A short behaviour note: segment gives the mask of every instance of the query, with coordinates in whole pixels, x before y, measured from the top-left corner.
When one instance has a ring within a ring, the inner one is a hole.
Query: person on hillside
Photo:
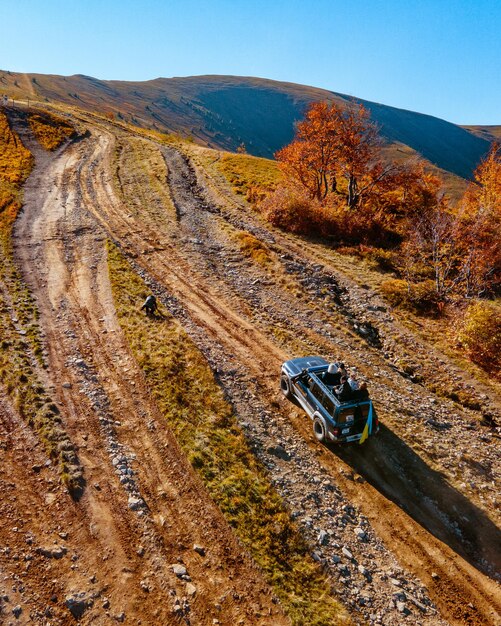
[[[342,402],[346,401],[352,398],[353,394],[353,391],[350,385],[346,376],[341,376],[341,384],[334,390],[339,400]]]
[[[154,295],[149,295],[146,299],[141,308],[141,310],[145,309],[146,315],[151,316],[153,316],[156,312],[158,308],[156,298]]]
[[[333,387],[339,385],[341,378],[341,374],[338,367],[336,363],[330,363],[326,372],[323,379],[325,385]]]
[[[352,371],[348,379],[348,383],[350,384],[351,390],[355,392],[359,390],[359,384],[357,380],[355,372]]]

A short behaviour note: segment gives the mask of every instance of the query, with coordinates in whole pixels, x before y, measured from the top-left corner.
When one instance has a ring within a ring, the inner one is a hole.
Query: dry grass
[[[0,112],[0,180],[10,182],[16,185],[21,184],[26,178],[31,170],[33,163],[33,158],[30,152],[24,147],[16,133],[12,131],[5,115]]]
[[[176,219],[176,212],[166,183],[168,176],[168,170],[164,159],[159,149],[150,142],[140,138],[128,137],[121,137],[117,142],[115,148],[115,169],[114,183],[116,189],[132,214],[140,214],[143,219],[148,217],[154,224],[165,225],[166,221]]]
[[[268,159],[260,158],[242,154],[223,153],[221,157],[217,162],[216,167],[220,171],[230,184],[236,193],[244,196],[249,202],[254,203],[262,199],[264,195],[274,190],[282,180],[282,175],[276,162]]]
[[[236,234],[236,238],[239,244],[240,249],[243,255],[257,263],[264,266],[272,262],[272,253],[266,245],[253,235],[247,232],[241,231]]]
[[[21,198],[20,187],[29,174],[33,165],[33,158],[31,154],[23,145],[17,135],[11,130],[6,116],[0,112],[0,228],[3,246],[10,240],[10,230],[21,205]]]
[[[55,115],[44,112],[38,113],[31,113],[28,117],[29,124],[32,131],[39,143],[47,150],[54,151],[68,139],[76,135],[76,129],[64,119]]]
[[[271,485],[265,471],[256,460],[232,412],[205,359],[173,318],[161,309],[161,317],[152,320],[140,312],[138,307],[148,290],[115,247],[109,243],[109,266],[115,304],[121,325],[137,360],[144,372],[154,398],[190,461],[228,521],[261,568],[295,625],[306,624],[315,626],[345,623],[343,612],[330,592],[330,582],[310,556],[308,548],[290,517],[284,504]]]

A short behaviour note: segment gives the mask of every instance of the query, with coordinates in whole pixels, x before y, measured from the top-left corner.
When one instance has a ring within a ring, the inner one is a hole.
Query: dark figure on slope
[[[144,309],[147,315],[154,315],[157,310],[157,303],[156,299],[154,295],[149,295],[142,306],[141,309],[142,310]]]
[[[325,384],[331,387],[336,386],[340,384],[341,376],[342,375],[339,369],[338,364],[334,363],[330,363],[327,371],[324,376],[323,380]]]
[[[338,399],[342,402],[349,400],[353,397],[353,391],[350,385],[346,376],[342,376],[341,380],[341,384],[334,390],[337,395]]]

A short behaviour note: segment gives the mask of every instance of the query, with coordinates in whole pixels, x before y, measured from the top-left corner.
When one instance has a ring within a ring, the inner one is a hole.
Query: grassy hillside
[[[469,126],[464,126],[465,129],[474,134],[490,142],[493,141],[501,141],[501,125],[489,125],[485,126],[477,125],[471,125]]]
[[[12,97],[56,101],[90,110],[102,112],[141,126],[171,132],[179,132],[211,147],[233,151],[243,143],[249,153],[257,156],[268,157],[292,139],[295,122],[302,118],[305,109],[310,102],[324,99],[343,103],[350,100],[348,96],[312,87],[257,78],[224,76],[203,76],[180,78],[163,78],[142,82],[104,81],[81,75],[65,77],[56,75],[22,74],[0,71],[0,92]],[[371,111],[373,119],[381,126],[382,133],[391,145],[400,144],[413,149],[438,167],[461,177],[469,177],[483,155],[488,150],[490,138],[473,133],[466,129],[437,118],[366,101],[362,101]]]

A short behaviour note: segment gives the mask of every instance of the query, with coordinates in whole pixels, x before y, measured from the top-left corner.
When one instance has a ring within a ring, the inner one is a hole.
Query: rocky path
[[[460,553],[493,573],[498,565],[499,554],[491,553],[492,541],[496,542],[500,532],[486,516],[446,482],[389,429],[385,428],[380,438],[372,442],[370,451],[350,448],[336,452],[348,464],[348,468],[329,456],[322,468],[327,466],[350,495],[371,518],[381,536],[386,538],[410,569],[427,579],[431,587],[443,588],[436,570],[443,569],[443,558],[448,558],[457,584],[461,577],[466,588],[471,585],[476,570],[463,562],[457,568],[453,554],[443,550],[441,543],[426,535],[399,510],[395,510],[381,495],[389,496],[440,539],[447,542]],[[236,252],[229,247],[215,221],[230,223],[237,229],[246,228],[264,241],[273,243],[286,272],[298,275],[320,294],[326,285],[330,286],[334,301],[347,318],[346,325],[353,328],[354,320],[363,328],[366,323],[347,310],[346,298],[327,268],[312,265],[307,259],[294,257],[279,246],[276,235],[261,233],[259,225],[242,223],[241,214],[236,217],[210,202],[187,164],[183,170],[178,156],[167,150],[166,155],[171,170],[179,173],[171,176],[171,185],[182,228],[192,236],[186,237],[190,257],[207,275],[216,276],[227,285],[226,295],[234,299],[236,293],[249,302],[254,321],[271,335],[277,322],[307,337],[303,351],[339,354],[339,350],[366,372],[373,386],[373,374],[387,374],[389,380],[376,383],[379,395],[389,408],[399,398],[399,410],[407,400],[409,408],[417,406],[423,413],[420,417],[420,426],[440,409],[445,414],[446,407],[436,407],[436,398],[428,398],[423,390],[409,382],[404,389],[398,374],[386,367],[384,355],[362,343],[356,350],[353,336],[340,334],[333,341],[329,321],[318,312],[313,316],[308,301],[292,300],[269,275],[256,277],[256,269],[241,261],[237,271],[228,270],[227,260]],[[304,495],[301,490],[308,478],[292,478],[289,448],[291,438],[279,430],[288,424],[278,420],[277,412],[264,412],[265,418],[250,420],[244,397],[239,405],[239,415],[245,415],[244,424],[258,423],[252,440],[262,442],[261,449],[268,465],[279,472],[285,496],[289,501],[295,492],[280,473],[280,465],[284,467],[300,498]],[[276,378],[265,369],[252,380],[245,379],[244,389],[249,391],[255,383],[255,393],[251,395],[253,407],[264,393],[271,391],[269,383],[276,384]],[[322,530],[322,508],[314,506],[318,535],[325,541],[326,537]],[[476,519],[473,525],[456,520],[455,510],[461,510]],[[224,383],[233,399],[239,397],[229,375]],[[303,448],[298,454],[293,443],[293,457],[300,463],[309,457]],[[220,370],[228,355],[221,354],[212,360]],[[474,583],[469,595],[472,601],[479,597]],[[489,603],[489,588],[495,593],[495,586],[488,583],[485,598]],[[482,560],[483,553],[494,559],[494,564]],[[279,453],[282,463],[275,462],[277,442]],[[253,366],[249,362],[242,370],[242,376]],[[322,472],[316,475],[317,484],[322,484]],[[398,395],[391,390],[392,382],[399,391]],[[332,514],[332,506],[326,505],[327,514]],[[203,344],[203,337],[199,336],[196,343]],[[309,465],[307,475],[315,475]],[[315,330],[315,342],[311,336],[311,330]],[[370,483],[382,493],[370,489]],[[353,478],[358,473],[358,477],[353,488]],[[399,523],[387,524],[391,518]],[[306,524],[312,522],[306,514]],[[338,530],[333,536],[342,537]],[[374,556],[367,550],[369,560]]]
[[[497,624],[500,618],[499,587],[494,578],[501,564],[495,503],[499,466],[499,441],[454,404],[437,398],[392,368],[386,344],[393,322],[376,297],[343,275],[324,258],[314,259],[302,244],[268,229],[176,150],[162,147],[174,211],[153,188],[142,187],[142,201],[155,210],[134,211],[126,191],[141,182],[121,170],[119,187],[115,182],[116,141],[127,142],[121,130],[87,120],[92,135],[37,168],[25,191],[26,207],[17,229],[17,253],[40,305],[42,326],[48,342],[51,381],[65,412],[86,469],[88,485],[80,506],[82,523],[74,543],[90,542],[92,554],[106,553],[98,581],[113,581],[104,598],[114,607],[120,584],[151,588],[144,597],[145,612],[153,620],[190,614],[193,623],[203,623],[208,614],[223,623],[280,624],[284,618],[266,595],[258,573],[240,550],[181,455],[171,434],[162,426],[139,369],[128,354],[113,311],[103,245],[105,236],[113,239],[207,357],[233,406],[243,430],[311,545],[313,555],[332,576],[340,596],[356,621],[380,624]],[[379,437],[360,447],[328,448],[314,443],[308,418],[278,393],[278,373],[282,360],[309,352],[345,359],[368,382],[384,427]],[[78,571],[66,569],[64,577],[89,596],[94,611],[105,590],[85,581],[85,576],[99,565],[93,556],[78,562]],[[242,255],[240,233],[249,232],[264,246],[268,259],[263,265]],[[231,588],[249,601],[216,610],[219,587]],[[196,590],[196,601],[173,570],[172,563],[185,564]],[[216,530],[202,536],[190,519],[202,509]],[[129,603],[116,607],[117,615],[139,616],[132,594]],[[192,545],[211,545],[211,558],[201,562]],[[256,603],[261,605],[261,619],[252,614]],[[398,332],[394,333],[394,350],[399,351]],[[167,597],[165,608],[157,606],[160,597]],[[174,520],[164,517],[167,504]]]
[[[235,245],[232,231],[246,226],[241,215],[234,224],[199,186],[187,161],[168,149],[165,153],[170,173],[169,180],[178,219],[177,225],[145,220],[129,223],[127,235],[123,238],[123,214],[109,188],[104,202],[98,181],[89,186],[89,192],[99,199],[99,218],[136,260],[137,268],[164,302],[183,324],[213,365],[244,424],[257,424],[259,399],[263,398],[265,411],[277,426],[290,428],[290,404],[277,411],[277,374],[280,362],[287,356],[272,339],[276,324],[304,329],[306,337],[302,349],[331,353],[341,347],[363,368],[367,358],[367,350],[355,352],[351,344],[352,334],[333,342],[325,333],[325,318],[320,310],[317,330],[310,320],[312,316],[309,297],[301,304],[296,295],[278,287],[275,280],[244,260]],[[477,561],[483,540],[488,547],[499,533],[488,517],[470,506],[475,522],[467,525],[478,543],[470,546],[469,555],[450,515],[450,508],[468,503],[432,471],[414,452],[387,428],[385,441],[379,440],[379,455],[370,458],[364,472],[367,478],[364,489],[352,488],[353,466],[367,461],[367,454],[359,454],[346,465],[336,455],[326,455],[323,467],[340,482],[377,527],[378,533],[388,540],[406,566],[425,577],[437,600],[447,606],[450,601],[449,584],[462,589],[462,596],[456,596],[458,605],[447,613],[481,623],[491,611],[490,597],[497,587],[455,552]],[[388,379],[415,404],[416,394],[412,384],[404,391],[399,376],[389,370]],[[295,427],[308,439],[309,425],[297,413]],[[274,432],[263,438],[265,450],[274,448],[278,434]],[[385,596],[379,583],[376,603],[392,602],[392,590]],[[398,395],[387,389],[389,383],[380,385],[390,405]],[[382,619],[382,613],[365,610],[368,619]],[[394,508],[386,495],[397,495],[399,506]],[[296,263],[285,251],[280,263]],[[304,476],[296,480],[301,492],[307,481]],[[408,510],[418,518],[418,524],[401,510]],[[423,531],[421,521],[438,537]],[[455,574],[444,584],[447,569]],[[398,526],[386,524],[391,518],[398,519]],[[299,460],[308,457],[304,448],[298,456]],[[339,570],[326,560],[334,575]],[[442,544],[444,540],[452,545],[452,550]],[[290,499],[292,494],[284,490],[284,496]],[[261,234],[254,225],[251,232]],[[376,490],[369,487],[375,480]],[[445,569],[443,561],[451,561]],[[316,515],[325,515],[321,508]],[[381,517],[381,508],[387,512]]]
[[[69,432],[77,446],[87,482],[83,497],[76,504],[63,494],[56,508],[45,512],[43,506],[34,506],[41,516],[34,520],[14,506],[20,499],[11,498],[12,506],[4,513],[1,536],[6,545],[16,545],[13,528],[19,518],[36,540],[50,545],[55,528],[64,530],[64,549],[56,555],[47,550],[36,553],[29,571],[39,596],[29,597],[29,576],[21,596],[26,617],[30,606],[47,606],[53,624],[66,624],[64,606],[87,623],[106,623],[107,619],[134,623],[249,624],[288,623],[259,572],[242,548],[188,463],[151,398],[141,372],[129,354],[114,312],[106,262],[105,235],[86,203],[80,187],[82,173],[103,149],[102,138],[92,138],[63,150],[53,159],[41,159],[26,187],[24,210],[16,229],[16,253],[40,308],[40,321],[48,348],[48,382],[61,409]],[[16,564],[21,554],[16,551],[16,563],[7,557],[4,583],[7,597],[16,586]],[[51,569],[58,579],[41,587],[34,582],[52,563],[58,561]],[[15,481],[22,496],[24,479]],[[42,470],[39,480],[45,478],[50,468]],[[24,550],[21,556],[26,559],[33,551]]]

